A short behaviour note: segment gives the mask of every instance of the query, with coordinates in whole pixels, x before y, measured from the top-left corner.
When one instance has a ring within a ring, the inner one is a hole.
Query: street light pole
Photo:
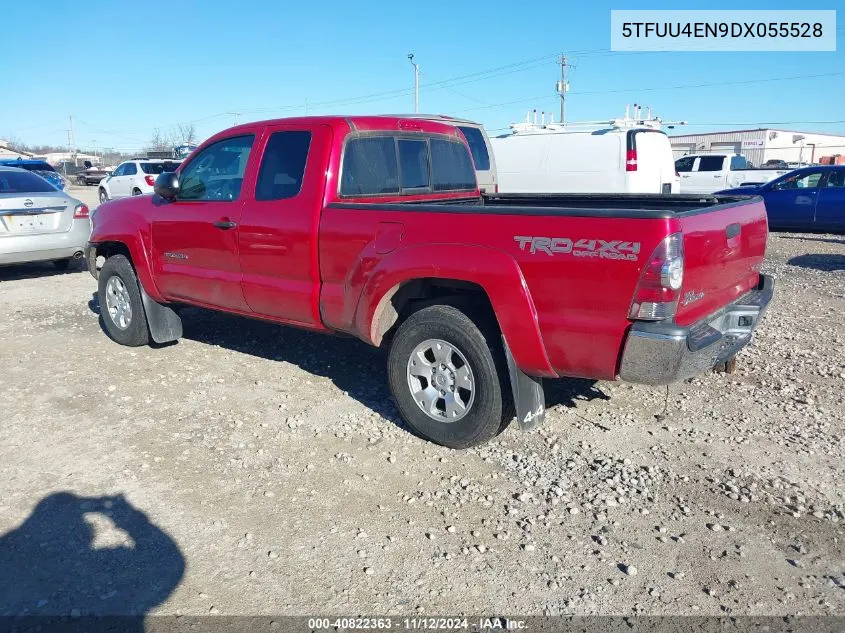
[[[419,68],[418,64],[414,62],[414,54],[412,53],[407,56],[410,62],[414,68],[414,113],[418,113],[419,97]]]

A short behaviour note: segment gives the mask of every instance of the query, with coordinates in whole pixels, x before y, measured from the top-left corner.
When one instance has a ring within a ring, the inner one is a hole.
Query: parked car
[[[33,159],[7,159],[5,160],[0,160],[0,166],[5,166],[23,169],[37,174],[46,180],[58,190],[63,190],[67,184],[62,177],[50,164],[43,160]]]
[[[845,165],[837,166],[832,165],[808,167],[793,171],[777,179],[761,185],[736,188],[719,192],[719,196],[741,194],[762,196],[765,203],[770,229],[781,230],[845,232]]]
[[[692,154],[681,157],[675,161],[675,168],[680,176],[680,193],[708,194],[720,190],[748,185],[761,184],[773,179],[788,172],[788,168],[776,169],[752,168],[745,157],[739,154],[730,155],[726,154]]]
[[[173,306],[188,304],[322,332],[343,332],[388,349],[387,378],[400,414],[415,431],[435,442],[456,448],[477,445],[494,437],[516,414],[522,428],[533,428],[545,418],[542,379],[565,376],[659,384],[682,380],[731,360],[749,341],[772,295],[772,279],[759,273],[768,239],[765,210],[760,198],[662,195],[479,195],[469,147],[456,127],[433,121],[392,117],[328,116],[250,123],[225,130],[205,141],[175,173],[163,173],[155,183],[156,194],[109,202],[99,207],[86,257],[96,279],[105,332],[119,344],[134,346],[178,340],[183,322]]]
[[[78,184],[87,186],[96,185],[109,176],[110,172],[104,168],[92,166],[76,174],[75,178],[77,183]]]
[[[504,135],[491,139],[495,157],[500,192],[511,193],[678,193],[680,180],[675,172],[670,141],[663,131],[648,127],[609,127],[603,129],[568,131],[564,128],[543,128]]]
[[[181,161],[169,159],[152,159],[140,158],[123,162],[107,177],[99,181],[99,199],[101,203],[114,199],[152,193],[156,176],[166,171],[172,171],[176,169]]]
[[[81,258],[91,231],[88,206],[78,200],[57,189],[37,174],[15,167],[0,166],[0,265],[41,261],[52,261],[59,270],[67,269],[71,260]]]

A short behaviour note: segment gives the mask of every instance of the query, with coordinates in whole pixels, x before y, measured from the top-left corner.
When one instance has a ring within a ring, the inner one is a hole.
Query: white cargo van
[[[498,175],[499,191],[517,193],[537,192],[562,193],[678,193],[680,180],[676,172],[669,138],[662,130],[647,126],[627,126],[623,120],[615,120],[609,126],[591,130],[580,130],[554,124],[541,126],[520,124],[511,126],[513,133],[491,139]]]

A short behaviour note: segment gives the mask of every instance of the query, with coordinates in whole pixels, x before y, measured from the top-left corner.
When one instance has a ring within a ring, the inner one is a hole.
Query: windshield
[[[157,175],[166,172],[172,172],[176,170],[180,162],[163,162],[157,163],[140,163],[142,171],[146,174]]]
[[[31,173],[18,171],[6,171],[0,170],[0,194],[48,193],[56,190],[51,184],[41,177]]]

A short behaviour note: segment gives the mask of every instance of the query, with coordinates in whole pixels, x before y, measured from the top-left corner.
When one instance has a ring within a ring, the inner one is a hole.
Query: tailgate
[[[689,325],[725,307],[756,286],[759,278],[759,270],[765,254],[768,231],[766,211],[762,199],[753,197],[750,201],[718,205],[709,209],[678,215],[684,237],[684,278],[675,321],[681,325]]]

